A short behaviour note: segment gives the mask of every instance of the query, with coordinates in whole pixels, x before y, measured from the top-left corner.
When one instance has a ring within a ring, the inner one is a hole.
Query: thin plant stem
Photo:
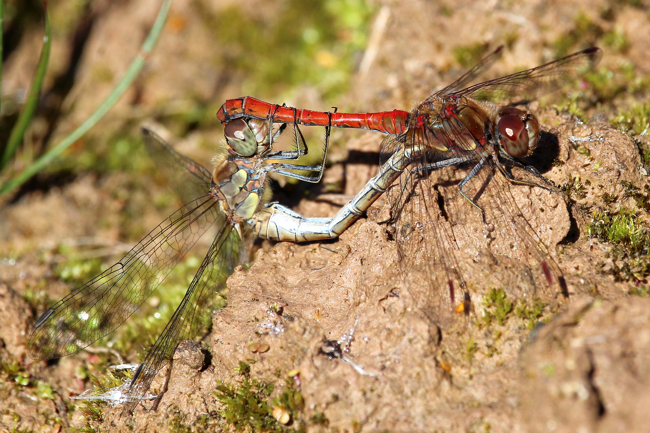
[[[43,47],[38,65],[24,106],[12,130],[8,140],[0,162],[0,172],[6,166],[13,157],[24,138],[25,133],[31,123],[38,104],[49,59],[51,48],[51,30],[48,11],[47,13],[47,2],[45,5],[45,31]],[[1,49],[0,51],[0,60],[1,58]]]
[[[104,102],[98,108],[87,120],[68,136],[33,163],[21,173],[4,185],[0,186],[0,195],[4,194],[21,185],[51,162],[82,136],[90,129],[106,114],[129,87],[144,65],[146,59],[154,47],[163,28],[172,0],[163,0],[160,10],[150,32],[147,37],[140,51],[129,67],[124,76]]]
[[[2,74],[3,44],[4,22],[4,4],[3,0],[0,0],[0,112],[1,114],[2,92]]]

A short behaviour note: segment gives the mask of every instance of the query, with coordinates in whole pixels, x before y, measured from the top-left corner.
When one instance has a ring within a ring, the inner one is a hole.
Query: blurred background
[[[537,65],[594,45],[603,48],[605,55],[597,69],[578,86],[563,88],[555,106],[585,121],[599,113],[613,126],[633,138],[646,165],[650,162],[648,133],[650,106],[650,3],[642,0],[503,1],[295,0],[174,0],[155,48],[145,56],[142,70],[110,111],[89,131],[30,179],[0,197],[0,289],[9,293],[5,319],[20,315],[20,323],[4,338],[1,401],[5,401],[0,427],[35,428],[48,419],[58,419],[58,427],[67,428],[67,418],[82,423],[69,407],[69,393],[81,392],[95,368],[65,360],[54,378],[36,379],[25,356],[24,339],[35,314],[113,261],[181,204],[149,159],[140,139],[140,128],[146,121],[163,125],[176,149],[209,168],[212,156],[219,149],[223,130],[215,114],[226,99],[249,95],[270,102],[317,110],[362,111],[409,109],[453,79],[499,45],[505,45],[505,55],[484,78],[492,78]],[[49,14],[52,49],[35,111],[18,149],[0,172],[0,186],[9,182],[81,125],[107,98],[140,52],[161,7],[161,0],[55,0],[45,3],[40,0],[12,0],[4,2],[0,147],[3,152],[28,97],[44,44],[45,14]],[[352,194],[359,183],[346,178],[344,172],[368,180],[382,139],[367,139],[363,145],[369,156],[358,156],[353,169],[343,170],[350,146],[363,132],[334,130],[329,164],[331,171],[320,186],[308,187],[276,179],[271,188],[291,205],[324,192]],[[201,253],[188,257],[172,277],[173,294],[150,303],[162,316],[124,331],[132,340],[144,333],[151,343],[181,297]],[[44,398],[48,404],[38,407],[22,402],[21,393]],[[321,148],[322,130],[309,133],[307,141]],[[131,355],[141,348],[132,342],[118,348]]]

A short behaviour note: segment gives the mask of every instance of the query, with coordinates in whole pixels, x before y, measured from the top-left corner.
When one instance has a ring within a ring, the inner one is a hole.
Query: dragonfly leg
[[[487,161],[487,157],[483,157],[473,168],[469,174],[463,179],[459,185],[459,190],[460,194],[464,197],[473,205],[480,210],[485,224],[486,223],[485,212],[483,208],[471,198],[463,191],[463,187],[482,169]]]
[[[331,113],[328,113],[330,120],[325,128],[325,141],[320,164],[315,166],[304,166],[289,164],[273,164],[270,171],[307,182],[312,183],[319,183],[323,176],[329,144],[329,140],[331,129]],[[288,151],[280,151],[267,155],[267,159],[286,160],[297,160],[302,156],[308,154],[308,148],[303,135],[296,121],[293,125],[295,138],[296,150]],[[313,176],[307,176],[287,171],[288,170],[304,170],[318,172]]]
[[[274,167],[268,171],[272,172],[288,177],[311,183],[317,183],[321,180],[321,175],[317,175],[313,176],[302,175],[298,173],[291,172],[278,167]],[[309,166],[298,166],[293,167],[290,169],[296,169],[310,171],[320,171],[322,166],[315,166],[317,167]]]
[[[485,218],[485,213],[482,207],[466,194],[463,190],[463,188],[484,166],[487,161],[487,157],[483,157],[463,180],[459,186],[459,192],[464,197],[482,213],[484,220]],[[472,157],[457,157],[428,164],[421,166],[416,169],[418,172],[431,171],[445,167],[456,165],[472,160]]]
[[[475,158],[465,157],[459,157],[455,158],[451,158],[433,163],[425,164],[420,166],[415,169],[420,173],[427,171],[433,171],[442,168],[467,162]]]
[[[266,159],[287,160],[297,160],[302,156],[308,154],[308,149],[303,135],[297,124],[293,123],[294,131],[294,141],[296,148],[295,150],[272,152],[266,155]],[[285,128],[287,124],[284,123],[273,138],[274,142]],[[271,118],[268,123],[272,124]]]
[[[508,180],[512,184],[543,188],[544,189],[551,192],[556,192],[553,188],[548,186],[549,183],[554,186],[553,182],[545,177],[534,167],[529,165],[525,165],[509,156],[505,155],[503,155],[506,162],[506,165],[515,166],[528,172],[540,180],[543,183],[539,183],[515,178],[510,171],[506,170],[503,163],[498,159],[500,158],[494,156],[495,164],[499,170]]]

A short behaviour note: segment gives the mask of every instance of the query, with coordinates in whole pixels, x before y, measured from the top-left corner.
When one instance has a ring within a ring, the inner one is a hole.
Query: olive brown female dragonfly
[[[296,139],[297,149],[289,151],[273,151],[273,143],[287,125],[268,130],[269,122],[239,119],[228,123],[225,127],[227,150],[215,159],[212,173],[196,162],[178,153],[161,138],[149,129],[143,129],[145,145],[170,183],[187,203],[157,226],[115,264],[50,307],[37,319],[28,341],[29,355],[37,359],[51,359],[73,354],[115,330],[138,309],[199,239],[211,227],[216,228],[216,234],[184,297],[167,325],[136,371],[129,386],[119,400],[125,404],[125,412],[131,412],[147,392],[157,372],[170,359],[179,342],[196,336],[212,312],[211,306],[217,292],[224,288],[226,279],[238,265],[247,262],[246,241],[251,234],[247,224],[262,205],[267,173],[276,173],[310,182],[318,182],[322,175],[323,163],[317,166],[300,166],[282,161],[295,160],[308,152],[299,133]],[[316,173],[312,176],[296,173],[296,169]]]

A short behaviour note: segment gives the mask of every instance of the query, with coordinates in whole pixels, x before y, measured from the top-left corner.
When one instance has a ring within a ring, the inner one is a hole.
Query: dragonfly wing
[[[552,62],[530,69],[475,85],[456,92],[453,94],[481,100],[498,101],[529,101],[551,92],[576,79],[595,67],[602,57],[602,50],[593,47]]]
[[[30,356],[36,359],[50,359],[75,353],[116,329],[138,309],[188,251],[215,221],[224,220],[224,216],[219,212],[217,203],[209,196],[204,196],[179,209],[148,234],[117,263],[68,295],[47,310],[36,322],[28,341]]]
[[[510,296],[528,299],[538,298],[547,304],[562,300],[567,291],[560,270],[518,206],[511,192],[511,188],[531,188],[530,186],[512,185],[490,160],[469,179],[462,190],[483,209],[485,215],[458,192],[459,184],[476,165],[476,159],[458,167],[448,167],[430,171],[426,168],[438,160],[433,152],[420,154],[413,162],[410,170],[403,173],[399,184],[390,189],[396,239],[407,289],[420,309],[435,325],[445,328],[454,321],[454,310],[476,295],[492,288],[504,288]],[[563,198],[557,194],[558,206]]]
[[[210,172],[200,164],[174,150],[166,141],[149,129],[143,127],[142,132],[145,145],[152,158],[156,163],[158,168],[163,174],[167,180],[169,185],[172,186],[184,203],[189,202],[205,194],[210,190],[211,176]]]
[[[453,320],[453,311],[456,303],[463,300],[463,294],[466,286],[462,276],[462,270],[456,256],[458,248],[451,225],[447,218],[436,190],[437,173],[430,174],[426,167],[429,160],[426,155],[421,155],[401,177],[399,183],[389,190],[392,205],[396,239],[400,258],[400,266],[403,272],[407,289],[417,305],[429,320],[438,326],[447,327]]]
[[[426,101],[430,101],[437,97],[442,97],[454,93],[470,84],[471,82],[475,81],[477,77],[489,69],[496,61],[500,59],[503,53],[503,46],[499,46],[497,49],[484,58],[476,65],[452,83],[429,97]]]
[[[399,135],[388,135],[384,137],[380,147],[379,166],[384,165],[390,158],[398,149],[399,147],[404,145],[404,141],[406,137],[403,133]]]
[[[523,188],[525,193],[519,195],[530,201],[530,208],[540,209],[541,204],[534,205],[538,195],[533,193],[532,189],[540,187],[513,184],[492,164],[488,164],[467,182],[463,190],[484,210],[485,222],[479,209],[469,203],[467,199],[459,194],[457,184],[441,188],[440,192],[444,197],[445,208],[449,217],[454,223],[454,231],[461,250],[469,254],[473,266],[470,274],[466,274],[468,286],[476,291],[502,287],[511,298],[532,300],[538,298],[548,304],[561,299],[566,291],[562,273],[528,220],[532,215],[525,215],[513,196],[513,190]],[[555,208],[559,209],[564,200],[559,193],[551,193],[551,200],[556,199]],[[515,176],[523,181],[522,175]]]
[[[233,273],[236,266],[244,263],[246,259],[242,242],[236,230],[229,224],[223,224],[212,244],[180,304],[175,311],[173,316],[137,370],[128,390],[127,402],[124,408],[125,412],[131,412],[144,396],[160,368],[171,358],[176,347],[183,340],[194,338],[210,319],[216,293],[225,288],[227,277]]]

